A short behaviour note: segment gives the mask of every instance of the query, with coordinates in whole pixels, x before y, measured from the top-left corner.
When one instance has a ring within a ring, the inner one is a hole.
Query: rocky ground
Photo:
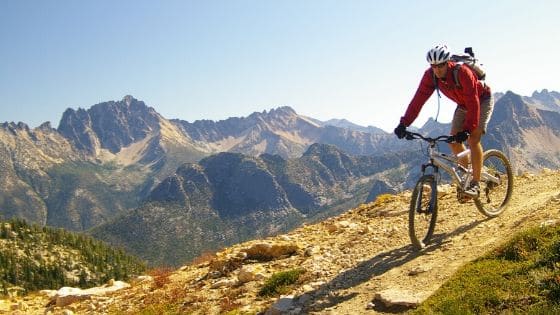
[[[188,314],[217,314],[239,309],[237,314],[266,312],[272,314],[372,314],[401,312],[423,301],[445,282],[458,268],[505,241],[514,233],[531,226],[556,223],[560,213],[560,172],[547,170],[539,174],[526,174],[516,177],[513,197],[507,210],[497,218],[489,219],[479,213],[472,203],[458,204],[452,187],[441,193],[438,220],[433,243],[421,252],[412,249],[408,235],[408,208],[410,192],[394,196],[384,195],[375,202],[362,205],[339,216],[314,225],[306,225],[285,235],[240,244],[226,249],[214,255],[201,258],[199,263],[172,271],[160,270],[149,277],[140,278],[119,290],[79,297],[69,304],[60,295],[34,294],[26,297],[0,300],[0,312],[27,314],[64,314],[137,313],[142,310],[153,309],[155,313],[161,312],[165,304],[180,305],[181,312]],[[283,297],[259,298],[257,294],[266,279],[276,272],[290,270],[303,267],[305,272],[291,291]]]

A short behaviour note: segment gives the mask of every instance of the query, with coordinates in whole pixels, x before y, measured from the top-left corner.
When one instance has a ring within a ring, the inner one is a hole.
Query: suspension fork
[[[421,165],[422,175],[425,175],[428,168],[431,168],[432,170],[431,174],[434,174],[435,176],[439,175],[439,168],[436,164],[435,166],[434,162],[432,158],[429,163],[423,164]]]

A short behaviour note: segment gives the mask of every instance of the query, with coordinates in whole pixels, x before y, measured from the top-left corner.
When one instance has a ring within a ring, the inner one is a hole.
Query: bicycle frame
[[[451,142],[453,136],[442,136],[434,139],[430,138],[425,138],[417,134],[412,134],[415,136],[420,137],[428,142],[428,151],[429,163],[422,165],[422,173],[425,174],[426,168],[431,167],[434,169],[435,173],[439,174],[439,169],[442,169],[451,176],[453,181],[462,189],[465,189],[469,184],[472,178],[472,167],[465,168],[458,163],[459,158],[470,155],[470,148],[456,155],[449,155],[439,152],[436,148],[437,141],[447,142]],[[501,185],[501,179],[490,174],[483,169],[481,172],[481,180],[492,182],[498,185]],[[463,180],[460,174],[458,173],[459,170],[468,175]]]
[[[461,169],[464,173],[468,174],[468,178],[470,179],[472,173],[470,169],[466,169],[458,164],[458,158],[455,156],[451,156],[440,152],[435,149],[435,142],[434,145],[430,144],[428,148],[428,154],[430,162],[427,164],[422,165],[422,173],[425,173],[425,169],[428,167],[434,168],[435,173],[439,173],[439,169],[442,169],[452,177],[453,182],[459,185],[463,189],[468,185],[468,181],[463,181],[459,173],[458,174],[458,169]],[[468,154],[469,152],[464,153]]]

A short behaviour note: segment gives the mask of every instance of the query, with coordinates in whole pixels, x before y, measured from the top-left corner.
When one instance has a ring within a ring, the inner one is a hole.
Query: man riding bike
[[[480,142],[482,135],[486,133],[487,126],[493,112],[494,102],[490,87],[483,82],[478,80],[477,76],[466,64],[458,67],[457,77],[459,85],[455,83],[452,72],[457,64],[450,60],[451,54],[446,45],[438,45],[428,51],[427,60],[430,66],[424,73],[418,88],[398,126],[393,130],[400,140],[406,136],[406,127],[411,125],[417,117],[423,106],[433,93],[436,88],[442,93],[457,104],[451,126],[450,134],[455,136],[456,142],[449,144],[453,153],[458,154],[466,149],[462,142],[467,140],[471,151],[471,160],[473,172],[473,179],[470,185],[464,193],[472,197],[478,197],[480,190],[479,184],[482,165],[483,148]],[[460,164],[466,167],[468,163],[468,157],[466,156],[460,159]]]

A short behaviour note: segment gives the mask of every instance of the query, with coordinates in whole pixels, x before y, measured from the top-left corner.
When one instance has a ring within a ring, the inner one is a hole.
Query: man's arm
[[[407,108],[405,115],[401,118],[400,122],[406,126],[410,126],[418,116],[420,111],[423,106],[433,93],[435,89],[435,86],[433,76],[431,69],[427,69],[422,78],[415,94]]]

